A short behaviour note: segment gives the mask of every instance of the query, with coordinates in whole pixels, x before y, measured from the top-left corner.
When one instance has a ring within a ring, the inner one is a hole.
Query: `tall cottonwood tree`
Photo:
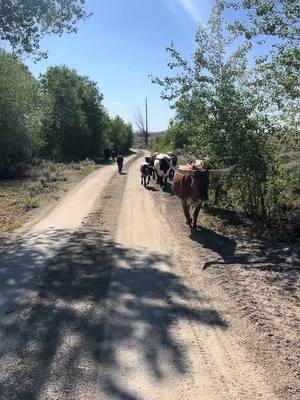
[[[43,93],[39,84],[29,71],[27,67],[7,53],[0,50],[0,176],[14,175],[22,166],[34,156],[39,155],[44,144],[44,137],[42,129],[43,120],[47,107],[47,100]]]
[[[46,140],[45,154],[51,157],[62,160],[67,159],[81,159],[87,157],[99,156],[102,152],[109,120],[103,105],[103,96],[98,89],[96,83],[83,76],[78,75],[75,70],[62,66],[57,67],[50,67],[47,71],[41,78],[41,82],[45,92],[51,98],[51,112],[49,113],[44,125]]]
[[[162,98],[169,100],[176,112],[175,118],[169,131],[170,135],[174,134],[174,142],[179,143],[182,137],[182,143],[187,151],[199,156],[208,156],[213,160],[215,165],[225,166],[231,164],[236,164],[236,170],[230,186],[233,193],[232,203],[243,207],[248,214],[266,216],[267,212],[268,184],[270,177],[280,186],[284,180],[277,180],[278,172],[274,155],[274,150],[270,144],[270,139],[276,130],[269,107],[252,71],[247,72],[247,54],[249,47],[247,43],[238,48],[230,54],[229,47],[233,39],[227,30],[223,18],[224,5],[223,1],[217,1],[207,25],[201,25],[195,37],[196,49],[191,60],[184,59],[173,45],[167,49],[170,59],[168,65],[171,69],[170,75],[164,78],[154,78],[154,82],[162,86]]]

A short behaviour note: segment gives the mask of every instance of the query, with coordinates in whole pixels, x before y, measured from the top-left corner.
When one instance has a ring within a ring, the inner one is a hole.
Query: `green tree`
[[[89,132],[89,146],[87,150],[89,157],[98,157],[102,154],[105,144],[107,137],[110,121],[109,117],[103,106],[103,95],[100,93],[96,83],[84,77],[82,80],[83,87],[80,95],[82,99],[82,103],[81,107],[85,117]]]
[[[61,35],[65,32],[71,33],[77,31],[76,24],[79,21],[84,19],[88,16],[84,9],[85,0],[53,0],[49,1],[45,0],[1,0],[0,5],[0,40],[6,42],[12,47],[14,54],[18,55],[25,54],[32,54],[38,58],[46,56],[46,53],[40,50],[40,41],[46,35],[50,34]]]
[[[131,123],[126,123],[120,116],[116,116],[110,120],[108,135],[109,140],[112,148],[119,153],[126,154],[132,144],[133,136],[133,132]]]
[[[157,78],[153,81],[163,87],[162,98],[170,100],[176,111],[176,116],[170,127],[169,132],[174,135],[175,145],[187,146],[199,155],[206,155],[217,157],[219,161],[230,158],[235,162],[239,157],[240,153],[236,145],[241,138],[243,132],[246,136],[248,128],[252,130],[253,121],[250,117],[254,110],[256,101],[245,83],[246,77],[246,55],[248,48],[244,46],[238,49],[229,56],[225,56],[227,47],[230,43],[230,39],[226,34],[221,16],[223,9],[222,2],[217,2],[207,26],[200,26],[195,38],[196,49],[191,61],[183,59],[173,44],[167,50],[171,58],[168,65],[173,72],[171,76],[161,79]]]
[[[228,47],[233,39],[226,29],[222,18],[223,2],[218,0],[213,10],[211,18],[206,26],[200,26],[195,38],[196,48],[193,58],[189,61],[182,58],[174,45],[167,49],[170,56],[169,67],[173,73],[163,79],[155,78],[154,82],[162,86],[162,98],[169,100],[177,113],[168,131],[175,146],[181,144],[188,152],[201,157],[209,155],[215,166],[236,165],[235,173],[228,183],[232,204],[243,207],[247,214],[266,217],[267,213],[266,201],[272,197],[267,195],[271,181],[273,189],[277,183],[277,193],[284,189],[284,179],[278,179],[280,174],[271,140],[279,128],[274,123],[270,109],[260,85],[252,71],[247,71],[247,54],[249,46],[245,44],[229,55]],[[279,202],[275,195],[270,201],[276,201],[268,209],[274,211]]]
[[[43,120],[47,106],[47,98],[43,93],[39,84],[30,73],[25,65],[15,59],[7,53],[0,50],[0,176],[4,176],[13,175],[21,171],[21,167],[26,163],[34,156],[39,155],[44,145],[44,139],[42,131]]]
[[[98,156],[102,153],[108,122],[108,118],[102,104],[103,96],[99,91],[95,82],[91,81],[87,78],[78,75],[75,70],[72,70],[64,66],[59,67],[50,67],[45,74],[40,78],[44,89],[51,99],[51,111],[45,123],[46,145],[46,154],[50,157],[58,159],[80,159]]]

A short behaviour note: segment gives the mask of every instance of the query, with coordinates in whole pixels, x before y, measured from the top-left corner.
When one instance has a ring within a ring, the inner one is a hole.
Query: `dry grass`
[[[19,179],[12,179],[0,180],[0,234],[7,232],[12,232],[20,227],[37,213],[39,208],[47,206],[50,202],[59,200],[63,193],[69,190],[73,184],[81,180],[100,166],[91,161],[86,160],[81,162],[66,164],[47,161],[41,161],[37,163],[28,170],[25,176]]]

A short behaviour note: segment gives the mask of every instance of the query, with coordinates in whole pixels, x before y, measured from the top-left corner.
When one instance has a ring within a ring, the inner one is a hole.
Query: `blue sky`
[[[160,99],[160,88],[152,84],[148,75],[151,74],[162,77],[168,73],[166,62],[167,58],[165,49],[173,40],[178,49],[185,55],[191,55],[193,51],[194,37],[198,23],[207,21],[214,0],[86,0],[86,10],[94,13],[92,17],[79,24],[79,30],[77,34],[66,34],[59,38],[54,36],[45,38],[42,42],[42,48],[49,51],[48,59],[35,64],[30,60],[25,61],[36,76],[45,72],[48,66],[64,64],[77,70],[79,74],[86,75],[98,83],[100,89],[104,95],[104,103],[106,108],[111,116],[118,114],[127,121],[134,122],[138,107],[143,111],[145,98],[147,95],[149,108],[149,130],[154,131],[166,129],[172,113],[167,102]]]

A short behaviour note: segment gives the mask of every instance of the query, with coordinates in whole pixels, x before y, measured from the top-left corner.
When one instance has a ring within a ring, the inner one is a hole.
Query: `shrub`
[[[26,211],[28,211],[32,209],[37,208],[40,206],[40,200],[38,196],[31,197],[33,196],[30,195],[25,195],[23,199],[23,206]]]
[[[25,187],[26,189],[29,193],[32,196],[40,194],[43,190],[44,186],[42,182],[40,181],[29,182]]]

